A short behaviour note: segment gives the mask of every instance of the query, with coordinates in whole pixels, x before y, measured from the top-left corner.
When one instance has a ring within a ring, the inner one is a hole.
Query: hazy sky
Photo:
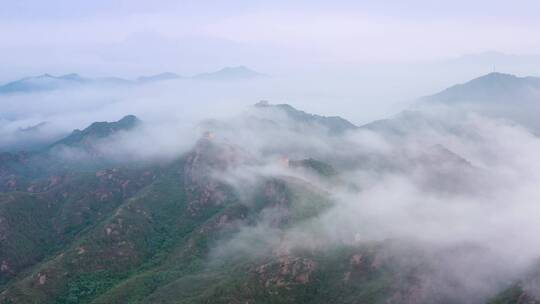
[[[373,64],[422,62],[493,50],[515,54],[540,54],[540,2],[531,0],[523,1],[433,1],[423,0],[401,1],[271,1],[261,2],[236,0],[230,1],[171,1],[167,0],[147,1],[136,0],[124,1],[98,0],[88,1],[52,0],[21,0],[15,1],[1,0],[0,19],[0,65],[4,67],[0,74],[0,79],[31,73],[47,72],[58,73],[73,71],[94,74],[134,74],[160,72],[166,70],[187,74],[216,69],[222,66],[243,64],[271,73],[286,73],[290,70],[309,69],[314,66],[336,68]]]

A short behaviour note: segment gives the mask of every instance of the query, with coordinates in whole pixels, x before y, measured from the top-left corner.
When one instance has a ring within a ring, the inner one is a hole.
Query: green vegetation
[[[327,177],[331,177],[337,175],[337,171],[330,165],[324,162],[310,158],[308,159],[297,161],[291,161],[290,164],[293,167],[301,167],[313,170],[314,171],[322,176]]]
[[[59,169],[54,161],[41,164],[39,174],[10,155],[3,171],[24,180],[24,188],[15,188],[0,193],[0,303],[94,303],[326,303],[398,303],[416,290],[415,269],[399,269],[390,258],[383,256],[385,244],[335,242],[335,246],[326,247],[314,240],[313,246],[296,244],[285,238],[298,227],[317,230],[317,218],[335,204],[328,193],[302,179],[288,176],[260,177],[249,191],[240,193],[217,176],[228,164],[227,154],[209,139],[201,140],[193,151],[166,165],[143,165],[102,169],[103,163],[79,164]],[[331,181],[339,174],[331,165],[314,159],[289,162],[291,166],[313,171],[319,180]],[[69,144],[87,143],[88,136],[106,136],[126,126],[99,123],[72,135]],[[517,285],[496,296],[490,303],[533,303]],[[40,156],[29,163],[44,159]]]
[[[508,288],[492,299],[488,301],[488,304],[535,304],[540,303],[526,293],[520,285],[521,284],[515,284]]]

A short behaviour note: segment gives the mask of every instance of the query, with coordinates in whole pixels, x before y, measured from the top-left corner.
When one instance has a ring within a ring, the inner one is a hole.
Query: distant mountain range
[[[244,66],[238,66],[234,67],[226,67],[216,72],[199,74],[189,77],[185,77],[174,73],[168,72],[147,76],[141,76],[133,80],[116,77],[104,77],[96,78],[84,77],[74,73],[58,76],[47,74],[19,79],[0,86],[0,94],[6,94],[29,93],[87,86],[104,86],[108,87],[123,86],[131,86],[162,81],[184,79],[202,80],[223,81],[234,81],[258,79],[268,77],[267,75],[256,72]]]
[[[27,93],[60,89],[74,87],[78,87],[91,85],[110,86],[131,85],[132,81],[120,78],[113,77],[99,78],[87,78],[74,73],[60,76],[55,76],[48,74],[38,75],[40,76],[27,77],[8,83],[0,87],[0,94]]]
[[[268,77],[268,75],[262,74],[252,70],[244,66],[239,66],[235,67],[226,67],[216,72],[199,74],[192,77],[193,79],[204,80],[224,80],[222,81],[236,80],[255,79]]]
[[[156,75],[138,77],[136,81],[142,83],[160,81],[178,79],[185,78],[177,74],[169,72],[165,72],[165,73],[156,74]]]

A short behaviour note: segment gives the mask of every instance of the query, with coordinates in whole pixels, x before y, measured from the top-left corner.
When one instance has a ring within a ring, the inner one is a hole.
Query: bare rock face
[[[318,264],[314,261],[310,259],[291,256],[282,256],[277,261],[268,263],[257,267],[255,271],[258,276],[261,283],[267,288],[275,287],[284,288],[289,288],[296,284],[304,285],[310,283],[314,272],[318,269]]]
[[[38,281],[39,285],[43,285],[45,284],[47,280],[47,276],[44,274],[39,274],[38,277]]]
[[[8,262],[5,260],[3,260],[0,265],[0,272],[10,272],[10,268]]]
[[[223,185],[219,181],[216,176],[238,163],[239,152],[229,145],[214,143],[211,135],[207,135],[198,141],[193,151],[187,155],[183,171],[184,181],[184,189],[187,195],[189,202],[189,208],[193,216],[199,213],[202,209],[210,205],[218,205],[222,204],[226,196],[223,189]]]

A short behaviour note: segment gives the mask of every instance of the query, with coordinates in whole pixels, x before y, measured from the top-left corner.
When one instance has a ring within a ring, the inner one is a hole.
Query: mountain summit
[[[75,129],[70,135],[59,141],[53,144],[52,146],[63,145],[71,146],[80,144],[88,141],[92,139],[103,138],[111,135],[117,132],[122,131],[126,131],[130,130],[134,128],[142,122],[135,116],[133,115],[128,115],[115,122],[94,122],[88,127],[83,130]]]
[[[519,77],[510,74],[496,73],[491,73],[464,83],[453,86],[436,94],[420,99],[420,105],[440,104],[456,108],[463,108],[467,110],[471,110],[489,117],[499,118],[515,122],[536,132],[540,132],[540,124],[537,118],[537,114],[540,109],[540,78],[534,77]]]
[[[495,72],[476,78],[463,84],[459,84],[451,87],[431,96],[424,97],[421,101],[450,103],[467,102],[491,102],[489,103],[498,102],[537,99],[538,96],[531,96],[540,89],[540,78],[532,77],[518,77],[514,75]]]
[[[354,130],[358,128],[357,126],[342,117],[336,116],[323,116],[304,112],[295,108],[288,104],[270,104],[267,100],[263,100],[254,105],[255,108],[262,111],[275,110],[280,111],[286,114],[288,118],[295,122],[306,125],[319,125],[324,127],[331,133],[336,134],[340,134],[350,130]]]

